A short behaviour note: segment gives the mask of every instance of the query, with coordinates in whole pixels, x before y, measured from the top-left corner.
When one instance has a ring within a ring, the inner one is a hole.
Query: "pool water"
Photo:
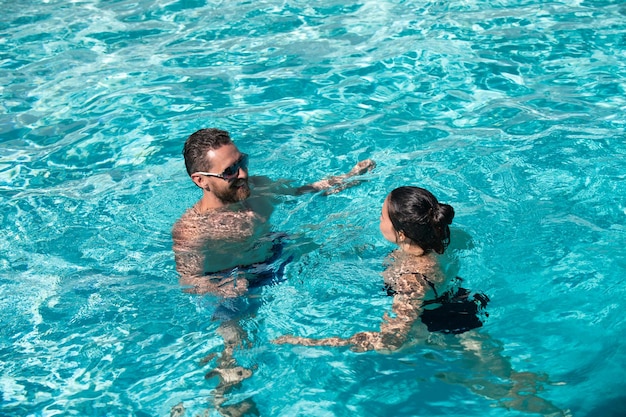
[[[285,268],[285,282],[257,290],[240,322],[249,339],[233,353],[238,363],[254,373],[224,395],[228,405],[252,401],[261,416],[535,416],[533,406],[507,407],[488,393],[509,383],[500,371],[504,368],[527,374],[538,396],[575,416],[623,416],[626,412],[625,373],[626,169],[626,6],[620,1],[435,1],[365,0],[356,2],[163,0],[3,1],[0,19],[0,194],[3,237],[0,241],[0,416],[167,416],[180,404],[186,416],[213,415],[218,378],[204,378],[215,365],[206,359],[223,348],[214,314],[218,299],[183,293],[174,267],[170,230],[176,219],[201,196],[184,171],[181,148],[186,136],[203,127],[228,129],[241,150],[250,154],[250,173],[302,184],[349,170],[359,160],[372,157],[378,165],[358,186],[330,196],[314,195],[284,198],[272,215],[272,229],[292,236],[283,256],[295,257]],[[456,209],[451,247],[442,261],[448,275],[462,275],[466,287],[489,294],[489,319],[472,337],[489,347],[473,356],[458,337],[433,334],[392,354],[271,344],[284,333],[317,338],[377,329],[392,300],[382,290],[383,259],[393,249],[378,232],[379,211],[386,194],[399,185],[420,185]]]

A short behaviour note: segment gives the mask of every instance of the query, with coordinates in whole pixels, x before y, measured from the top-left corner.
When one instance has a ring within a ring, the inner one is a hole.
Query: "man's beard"
[[[218,190],[214,189],[213,192],[218,199],[222,202],[227,204],[231,204],[239,202],[244,200],[250,196],[250,190],[247,179],[237,179],[227,188],[223,190]]]

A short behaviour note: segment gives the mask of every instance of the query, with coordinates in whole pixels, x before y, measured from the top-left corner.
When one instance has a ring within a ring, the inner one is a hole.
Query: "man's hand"
[[[347,175],[347,177],[358,175],[361,175],[373,169],[376,165],[374,161],[370,159],[366,159],[357,163]]]
[[[232,298],[237,297],[243,295],[247,292],[249,284],[248,280],[244,278],[234,278],[230,276],[218,282],[216,289],[216,294],[222,296],[226,298]]]
[[[357,163],[348,173],[342,175],[334,176],[321,180],[309,185],[300,188],[300,192],[313,191],[317,191],[324,190],[325,195],[336,193],[348,188],[358,185],[361,181],[357,180],[346,181],[348,178],[363,174],[373,169],[376,165],[374,161],[370,159],[366,159]]]
[[[201,277],[194,277],[193,279],[181,280],[181,284],[190,286],[183,291],[194,294],[212,294],[226,298],[233,298],[241,296],[247,292],[249,284],[247,279],[240,277],[235,278],[231,276],[223,277],[199,276]]]

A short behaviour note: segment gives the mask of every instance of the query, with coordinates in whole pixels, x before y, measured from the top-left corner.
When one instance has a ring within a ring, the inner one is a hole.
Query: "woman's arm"
[[[378,351],[393,351],[399,349],[404,343],[413,324],[419,317],[423,297],[426,289],[421,279],[421,274],[402,274],[397,277],[396,282],[398,290],[395,291],[392,306],[393,318],[385,314],[379,331],[373,331],[359,332],[348,338],[333,337],[317,339],[287,335],[275,339],[273,343],[282,344],[292,344],[308,346],[330,346],[334,347],[345,346],[350,346],[352,350],[360,352],[373,350]]]
[[[393,351],[399,349],[404,343],[413,324],[419,316],[419,307],[416,308],[415,303],[407,303],[401,300],[401,296],[395,295],[392,307],[396,317],[391,318],[386,314],[383,320],[380,331],[373,331],[359,332],[348,338],[333,337],[318,339],[287,335],[277,338],[273,342],[277,344],[291,344],[307,346],[329,346],[333,347],[346,346],[350,346],[352,350],[359,352],[374,350],[377,351]]]

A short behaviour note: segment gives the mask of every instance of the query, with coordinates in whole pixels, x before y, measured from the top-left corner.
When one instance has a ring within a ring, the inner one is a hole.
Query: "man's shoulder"
[[[172,237],[176,240],[185,240],[189,238],[196,222],[197,213],[194,206],[185,211],[181,216],[174,224],[172,228]]]

